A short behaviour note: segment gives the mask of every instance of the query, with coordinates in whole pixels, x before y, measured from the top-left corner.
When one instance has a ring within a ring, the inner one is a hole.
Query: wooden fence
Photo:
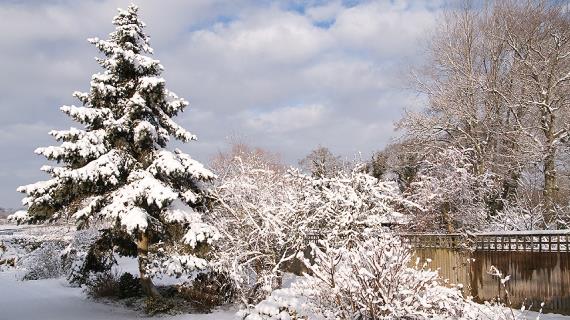
[[[497,278],[488,273],[491,266],[495,266],[505,275],[512,276],[505,286],[513,307],[520,307],[523,303],[527,306],[532,305],[532,310],[537,310],[543,301],[545,311],[570,315],[570,229],[561,231],[536,231],[493,233],[479,233],[466,236],[458,234],[401,234],[403,241],[412,247],[416,256],[423,259],[431,259],[431,269],[438,269],[443,278],[449,279],[451,283],[463,285],[465,294],[471,295],[479,302],[499,297],[505,300],[505,292]]]
[[[561,252],[566,253],[570,252],[570,230],[554,230],[552,231],[526,231],[502,233],[477,233],[468,235],[462,234],[423,234],[405,233],[401,234],[402,240],[415,248],[439,248],[468,249],[482,251],[534,252]]]

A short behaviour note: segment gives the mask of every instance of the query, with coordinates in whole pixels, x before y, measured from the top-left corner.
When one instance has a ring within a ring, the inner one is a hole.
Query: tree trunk
[[[542,118],[543,132],[545,136],[545,141],[546,147],[544,161],[544,182],[543,195],[547,210],[545,217],[545,223],[549,224],[552,223],[555,215],[555,206],[557,187],[557,182],[555,158],[556,150],[554,133],[555,119],[555,115],[546,108],[542,113]],[[548,97],[545,97],[545,102],[549,101]]]
[[[548,150],[544,162],[544,186],[543,193],[546,206],[547,210],[545,218],[545,222],[548,223],[554,222],[553,221],[555,213],[555,204],[556,198],[557,184],[554,151],[552,150]]]
[[[454,228],[452,219],[451,214],[451,205],[449,202],[445,202],[442,207],[442,216],[444,224],[444,226],[446,229],[448,233],[452,233],[455,231]]]
[[[149,241],[148,236],[146,232],[140,234],[137,244],[138,261],[141,285],[144,293],[149,297],[158,298],[162,296],[160,294],[154,285],[150,276],[147,274],[146,267],[148,263],[148,253]]]

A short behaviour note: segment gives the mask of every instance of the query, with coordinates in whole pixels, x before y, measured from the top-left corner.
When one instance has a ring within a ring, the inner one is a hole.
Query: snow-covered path
[[[149,318],[132,311],[101,303],[97,303],[86,299],[80,288],[69,288],[63,280],[18,281],[14,272],[0,272],[0,320],[119,320]],[[212,314],[202,314],[182,315],[170,317],[159,317],[165,320],[214,320],[233,319],[236,311],[219,311]]]

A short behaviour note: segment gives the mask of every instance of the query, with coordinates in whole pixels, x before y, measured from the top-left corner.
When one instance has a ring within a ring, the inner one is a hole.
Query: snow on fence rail
[[[322,237],[319,233],[313,233],[305,236],[304,240],[307,245],[310,243],[316,243],[323,238]]]
[[[482,251],[500,251],[523,252],[570,252],[570,230],[535,230],[533,231],[480,232],[482,233],[458,234],[459,233],[448,234],[424,233],[401,233],[400,235],[404,243],[408,244],[414,248],[444,248],[467,249]],[[315,243],[322,238],[318,232],[305,236],[305,243]]]
[[[406,233],[400,234],[404,242],[415,248],[442,248],[473,249],[479,251],[498,251],[521,252],[570,252],[570,230],[537,230],[533,231],[486,232],[483,233],[465,234],[448,234]]]

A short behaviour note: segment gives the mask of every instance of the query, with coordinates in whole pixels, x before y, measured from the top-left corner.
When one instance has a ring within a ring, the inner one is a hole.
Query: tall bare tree
[[[543,194],[552,214],[553,206],[557,201],[558,179],[556,162],[560,146],[568,137],[568,123],[570,115],[570,16],[566,7],[542,1],[522,3],[512,2],[498,8],[504,18],[500,35],[514,58],[511,65],[515,90],[510,98],[515,106],[520,106],[525,112],[521,120],[521,126],[530,138],[536,161],[542,164],[544,181]],[[547,217],[548,222],[554,217]]]
[[[473,170],[478,176],[490,170],[502,179],[503,189],[499,196],[504,198],[512,195],[521,176],[531,169],[541,168],[543,177],[543,199],[551,208],[547,223],[551,222],[555,205],[560,199],[556,195],[558,177],[556,171],[560,145],[568,138],[570,65],[570,21],[567,8],[561,4],[542,1],[501,1],[479,8],[464,6],[461,10],[451,11],[445,14],[428,47],[428,58],[425,67],[415,73],[417,89],[428,97],[428,104],[423,112],[408,113],[399,123],[410,138],[425,141],[424,146],[446,145],[473,150]]]

